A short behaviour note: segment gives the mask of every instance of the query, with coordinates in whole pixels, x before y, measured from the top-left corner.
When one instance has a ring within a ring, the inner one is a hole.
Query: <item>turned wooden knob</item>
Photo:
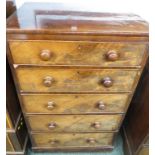
[[[111,78],[110,77],[106,77],[100,82],[104,85],[103,86],[107,87],[111,87],[113,84],[113,82]]]
[[[48,127],[50,128],[48,129],[52,129],[56,128],[57,124],[55,122],[51,122],[52,123],[49,123]]]
[[[43,82],[46,87],[50,87],[51,86],[53,81],[54,81],[52,77],[48,76],[46,76],[43,80]]]
[[[97,129],[101,127],[101,123],[100,122],[96,122],[92,124],[93,127]]]
[[[49,142],[51,145],[59,143],[59,141],[57,140],[50,140]]]
[[[87,141],[89,143],[93,144],[97,141],[93,138],[88,138]]]
[[[40,54],[40,56],[43,61],[47,61],[51,58],[51,54],[50,50],[44,49],[46,50],[42,50]]]
[[[99,101],[97,105],[100,110],[104,110],[105,109],[105,105],[103,101]]]
[[[55,105],[55,103],[51,101],[49,101],[47,107],[47,109],[51,110],[54,109]]]
[[[111,61],[116,61],[118,58],[118,54],[115,50],[111,50],[109,51],[108,51],[106,55],[108,60]]]

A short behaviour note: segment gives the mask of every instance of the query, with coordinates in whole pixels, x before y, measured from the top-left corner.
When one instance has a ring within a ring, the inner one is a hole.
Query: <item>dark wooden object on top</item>
[[[16,7],[15,0],[6,0],[6,18],[8,18],[14,11],[15,13]]]

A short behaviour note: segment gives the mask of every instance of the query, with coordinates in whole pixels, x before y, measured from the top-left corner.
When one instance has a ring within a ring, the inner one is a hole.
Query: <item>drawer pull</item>
[[[87,141],[88,143],[92,144],[96,143],[96,140],[93,138],[88,138]]]
[[[105,109],[105,105],[103,101],[99,101],[97,107],[98,105],[98,109],[103,110]]]
[[[53,129],[56,128],[57,124],[54,122],[52,122],[48,125],[49,129]]]
[[[48,101],[47,109],[51,110],[54,109],[55,105],[55,103],[51,101],[49,103]]]
[[[52,77],[48,76],[46,76],[43,81],[43,82],[46,87],[50,87],[52,85],[53,81],[54,81]]]
[[[111,78],[110,77],[106,77],[100,82],[104,85],[103,86],[107,87],[111,87],[113,84],[113,82]]]
[[[49,142],[51,145],[56,144],[60,143],[59,142],[58,140],[49,140]]]
[[[111,61],[116,61],[118,59],[118,55],[116,51],[115,50],[112,50],[108,51],[106,55],[108,60]]]
[[[40,54],[40,58],[44,61],[48,61],[51,57],[51,52],[49,50],[45,49],[46,50],[42,50]]]
[[[101,123],[100,122],[96,122],[92,124],[93,127],[97,129],[101,127]]]

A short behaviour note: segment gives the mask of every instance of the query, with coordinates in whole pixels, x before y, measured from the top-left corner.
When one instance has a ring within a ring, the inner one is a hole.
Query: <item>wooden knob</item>
[[[51,54],[50,50],[44,49],[46,50],[42,50],[40,54],[40,56],[43,61],[47,61],[51,58]]]
[[[100,122],[96,122],[92,124],[93,127],[97,129],[101,127],[101,123]]]
[[[57,140],[50,140],[49,142],[51,145],[59,143],[59,141]]]
[[[48,101],[47,109],[51,110],[54,109],[55,105],[55,103],[51,101],[49,103]]]
[[[48,129],[52,129],[56,128],[57,124],[55,122],[51,122],[52,123],[49,123],[48,127],[50,128]]]
[[[93,138],[88,138],[87,141],[89,143],[93,144],[97,141]]]
[[[43,82],[46,87],[50,87],[51,86],[53,81],[54,81],[52,77],[48,76],[46,76],[43,80]]]
[[[105,77],[102,81],[103,86],[107,87],[111,87],[113,84],[113,82],[111,78],[109,77]]]
[[[108,60],[111,61],[116,61],[118,58],[118,54],[115,50],[111,50],[109,51],[108,51],[106,55]]]
[[[104,110],[105,109],[105,105],[103,101],[99,101],[98,103],[98,107],[100,110]]]

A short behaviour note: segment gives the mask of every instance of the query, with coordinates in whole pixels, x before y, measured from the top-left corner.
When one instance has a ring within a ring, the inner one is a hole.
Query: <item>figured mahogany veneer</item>
[[[119,125],[122,119],[122,115],[118,115],[120,114],[116,115],[74,115],[43,115],[45,116],[39,115],[26,116],[29,123],[30,129],[33,131],[41,131],[60,132],[88,132],[109,131],[113,131],[118,130]],[[96,127],[94,123],[99,122],[100,126],[101,127]]]
[[[106,70],[100,69],[65,69],[61,68],[41,67],[18,67],[20,68],[16,68],[16,73],[19,83],[21,93],[22,92],[128,92],[132,91],[134,84],[135,78],[137,78],[139,73],[137,70],[128,70],[124,69],[123,72],[121,70],[117,69],[104,69]],[[111,84],[107,83],[111,82]]]
[[[141,65],[142,59],[146,49],[146,44],[138,43],[124,43],[102,42],[83,42],[77,41],[79,42],[67,41],[68,42],[60,41],[11,41],[10,44],[11,54],[13,58],[13,62],[16,64],[27,64],[50,65],[58,65],[62,66],[63,65],[82,66],[115,67],[138,67]]]
[[[83,114],[108,113],[123,113],[127,110],[126,109],[128,103],[127,102],[130,96],[131,95],[125,94],[76,94],[23,94],[22,97],[23,104],[23,108],[25,113],[29,113],[42,114],[40,113],[49,114]]]
[[[80,147],[78,146],[85,147],[97,147],[101,146],[102,148],[103,144],[105,146],[109,146],[111,145],[114,134],[112,133],[83,133],[85,134],[77,133],[59,133],[51,134],[43,133],[39,134],[35,133],[36,134],[32,134],[34,140],[35,146],[42,147],[55,147],[59,148],[64,147]]]
[[[102,13],[97,10],[93,12],[88,8],[73,6],[69,9],[67,5],[62,5],[46,3],[26,3],[14,14],[7,20],[7,38],[9,49],[7,53],[22,108],[29,131],[33,149],[39,151],[79,151],[112,149],[114,138],[120,127],[131,100],[147,58],[148,56],[148,24],[143,19],[136,15],[130,14]],[[83,12],[79,8],[84,10]]]

